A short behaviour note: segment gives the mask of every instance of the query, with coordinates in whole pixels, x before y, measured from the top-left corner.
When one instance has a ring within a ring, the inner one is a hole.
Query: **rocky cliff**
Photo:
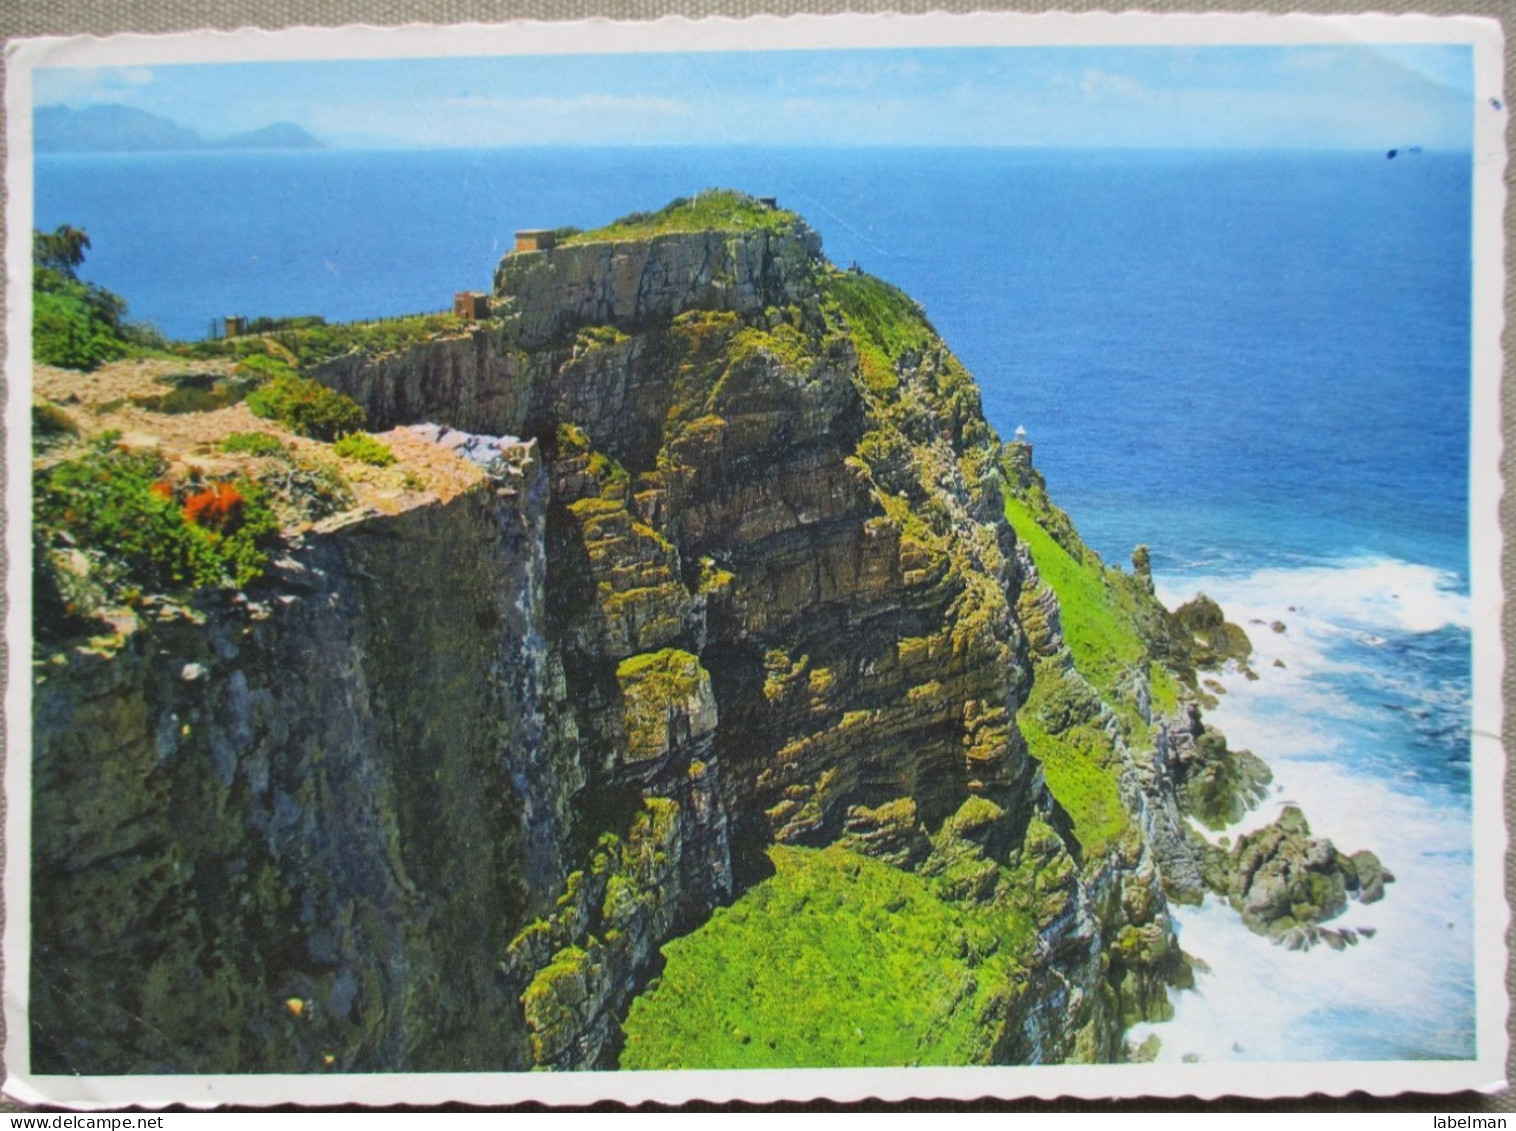
[[[367,487],[375,502],[287,530],[272,568],[245,588],[137,595],[100,612],[94,625],[39,636],[34,695],[33,1070],[55,1072],[588,1068],[694,1062],[668,1034],[695,1014],[672,995],[699,939],[723,943],[738,908],[749,937],[774,937],[795,884],[826,883],[830,931],[846,933],[878,875],[900,876],[901,903],[963,931],[943,963],[960,985],[913,1047],[829,1053],[779,1032],[743,1033],[727,1064],[754,1053],[815,1063],[1112,1061],[1130,1021],[1164,1016],[1167,988],[1188,981],[1167,908],[1233,880],[1184,825],[1250,804],[1267,772],[1199,721],[1195,635],[1158,605],[1143,577],[1108,569],[1078,541],[1019,444],[1004,449],[983,419],[976,384],[907,297],[872,278],[832,268],[803,220],[734,194],[713,194],[501,262],[492,318],[397,353],[333,358],[311,372],[361,404],[409,469],[459,464],[446,481],[396,468]],[[63,540],[37,552],[49,570],[73,553]],[[168,427],[144,409],[138,427]]]

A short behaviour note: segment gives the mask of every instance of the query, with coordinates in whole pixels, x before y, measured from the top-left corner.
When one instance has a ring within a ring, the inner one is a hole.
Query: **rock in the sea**
[[[1173,771],[1182,812],[1197,818],[1210,829],[1219,829],[1235,823],[1267,795],[1272,774],[1265,763],[1249,751],[1229,749],[1224,736],[1213,728],[1198,726],[1199,733],[1189,742],[1175,742]]]
[[[1242,627],[1226,620],[1220,606],[1212,599],[1201,593],[1178,609],[1173,613],[1180,623],[1190,634],[1193,640],[1191,660],[1197,668],[1219,668],[1229,660],[1243,664],[1252,653],[1253,647],[1251,641]]]
[[[1358,941],[1353,932],[1322,930],[1318,925],[1344,912],[1350,896],[1368,903],[1382,897],[1385,872],[1374,853],[1341,854],[1329,839],[1313,837],[1304,815],[1297,807],[1287,805],[1274,823],[1239,838],[1229,853],[1210,844],[1203,847],[1202,874],[1212,890],[1225,896],[1241,914],[1245,924],[1257,933],[1274,936],[1290,949],[1305,949],[1319,941],[1339,950]]]
[[[1394,875],[1384,868],[1376,854],[1366,849],[1352,854],[1350,861],[1352,868],[1352,878],[1356,883],[1350,883],[1350,890],[1356,889],[1361,903],[1372,903],[1384,898],[1384,884],[1394,881]]]

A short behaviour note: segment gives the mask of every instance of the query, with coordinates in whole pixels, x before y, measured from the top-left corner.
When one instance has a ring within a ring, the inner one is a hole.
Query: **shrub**
[[[102,317],[99,310],[85,299],[83,285],[71,283],[66,292],[38,291],[34,296],[33,321],[33,357],[35,362],[76,370],[91,370],[103,363],[124,356],[127,346],[120,340],[116,326]]]
[[[241,586],[262,574],[267,562],[266,548],[278,531],[277,521],[257,484],[219,485],[190,498],[213,497],[195,505],[195,516],[206,519],[206,526],[192,519],[188,505],[182,510],[164,477],[168,466],[157,453],[116,449],[106,440],[85,456],[64,462],[39,474],[34,488],[34,525],[49,543],[62,533],[104,563],[107,584],[165,591],[231,583]]]
[[[769,207],[742,193],[724,189],[709,189],[692,198],[677,198],[655,212],[639,211],[623,216],[605,227],[589,232],[571,234],[560,242],[567,246],[591,242],[622,239],[641,239],[670,232],[721,231],[742,231],[758,229],[780,230],[790,227],[796,219],[793,213]]]
[[[250,394],[245,403],[254,414],[263,418],[275,420],[300,434],[327,441],[333,440],[362,428],[366,420],[366,413],[355,401],[313,380],[289,374],[280,374]]]
[[[241,358],[236,367],[236,372],[266,380],[271,380],[278,377],[298,377],[295,368],[287,361],[262,353],[254,353]]]
[[[268,334],[280,331],[308,329],[325,326],[327,323],[324,317],[317,315],[301,315],[303,316],[280,317],[261,316],[252,318],[248,323],[246,333],[250,335]]]
[[[262,487],[254,481],[239,478],[234,484],[222,485],[219,504],[221,527],[210,536],[226,576],[239,588],[262,576],[268,565],[268,550],[278,538],[279,522]]]
[[[244,454],[256,456],[272,456],[284,452],[284,446],[278,438],[268,433],[254,431],[231,433],[223,439],[220,445],[223,451],[233,454]]]
[[[79,430],[77,425],[65,411],[54,405],[44,402],[33,402],[31,409],[32,432],[34,440],[47,440],[69,435],[77,435]]]
[[[351,432],[336,441],[333,450],[339,457],[353,459],[377,467],[386,467],[396,463],[396,457],[389,447],[366,433],[360,432]]]
[[[439,335],[459,332],[465,323],[448,311],[389,318],[374,322],[314,325],[272,332],[271,338],[295,357],[302,366],[310,366],[352,352],[375,355],[399,351],[427,341]]]
[[[349,484],[337,463],[325,459],[297,460],[294,467],[278,477],[277,482],[283,495],[295,510],[314,521],[350,508],[356,501]]]

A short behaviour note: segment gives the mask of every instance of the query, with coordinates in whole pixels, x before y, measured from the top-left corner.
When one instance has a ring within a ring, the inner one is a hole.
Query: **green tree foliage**
[[[92,246],[88,236],[82,229],[76,229],[68,225],[61,225],[50,234],[34,230],[34,266],[56,271],[70,279],[76,278],[76,269],[83,263],[85,250]]]
[[[66,280],[54,289],[34,288],[33,323],[33,355],[35,361],[68,369],[91,370],[103,363],[126,355],[127,347],[121,335],[119,316],[123,305],[110,293],[86,284]]]
[[[85,231],[64,225],[51,233],[33,232],[33,359],[40,363],[81,370],[91,370],[106,362],[145,348],[162,347],[163,341],[153,330],[126,322],[126,300],[102,287],[80,280],[76,274],[91,243]]]

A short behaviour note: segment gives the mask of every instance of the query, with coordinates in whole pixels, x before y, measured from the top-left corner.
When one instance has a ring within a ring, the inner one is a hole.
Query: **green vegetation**
[[[352,352],[374,355],[399,351],[444,335],[462,332],[465,323],[450,312],[411,315],[372,322],[320,325],[271,333],[270,337],[288,350],[303,368]]]
[[[282,358],[263,353],[255,353],[242,357],[238,362],[235,372],[254,378],[261,383],[281,377],[298,377],[298,371],[292,363]]]
[[[664,889],[679,859],[680,811],[677,802],[661,797],[639,797],[634,789],[580,812],[588,827],[580,830],[593,836],[593,827],[605,830],[585,844],[586,866],[570,873],[551,913],[526,925],[507,946],[504,968],[528,976],[522,1002],[536,1064],[554,1064],[564,1057],[604,988],[607,971],[628,962],[627,948],[650,931],[664,901]]]
[[[245,454],[255,456],[272,456],[282,454],[285,450],[283,443],[276,437],[269,433],[253,431],[231,433],[222,440],[221,445],[222,450],[230,454]]]
[[[943,902],[926,879],[834,846],[823,850],[776,846],[768,852],[777,872],[694,932],[663,947],[668,962],[660,982],[634,1002],[626,1021],[622,1068],[757,1068],[984,1063],[1008,1000],[1016,992],[1018,968],[999,917],[973,907]]]
[[[33,230],[33,258],[34,270],[54,271],[72,278],[76,277],[77,268],[83,264],[86,250],[93,246],[86,232],[67,225],[61,225],[51,233]]]
[[[244,333],[251,335],[259,335],[291,330],[302,330],[320,327],[327,325],[325,318],[318,315],[278,317],[260,316],[249,319]]]
[[[1073,822],[1074,832],[1087,857],[1098,857],[1127,827],[1127,814],[1118,787],[1116,755],[1109,735],[1092,721],[1099,708],[1092,695],[1051,660],[1040,663],[1035,674],[1032,694],[1016,718],[1033,756],[1042,764],[1049,789]]]
[[[92,370],[107,361],[143,352],[160,350],[164,343],[154,330],[126,322],[126,301],[102,287],[79,280],[77,271],[91,242],[84,231],[63,225],[51,233],[33,232],[33,320],[32,349],[34,362],[79,370]]]
[[[844,320],[859,359],[858,382],[878,424],[876,436],[894,429],[916,461],[951,458],[967,483],[979,482],[993,434],[983,420],[980,394],[974,378],[942,342],[919,304],[899,289],[855,270],[846,272],[833,271],[824,278],[828,317]],[[901,466],[893,469],[876,464],[860,444],[858,456],[870,465],[876,485],[893,494],[904,486],[915,500],[918,490],[908,482],[916,479],[923,485],[937,482],[947,467],[943,464],[929,470],[925,465],[901,482]],[[932,437],[946,437],[952,453],[928,454]]]
[[[79,427],[65,411],[53,404],[43,401],[35,401],[31,407],[31,424],[34,443],[44,443],[67,436],[78,435]]]
[[[248,407],[256,416],[274,420],[300,434],[327,441],[333,440],[362,428],[366,419],[366,413],[355,401],[313,380],[288,374],[280,374],[249,395],[246,401]]]
[[[107,361],[125,356],[127,349],[120,332],[120,316],[125,305],[111,301],[115,296],[86,284],[71,283],[45,289],[40,286],[33,291],[33,357],[35,362],[76,370],[92,370]]]
[[[576,333],[575,344],[577,350],[588,350],[607,347],[628,340],[628,335],[617,327],[610,325],[600,325],[580,328]]]
[[[1164,665],[1155,661],[1150,666],[1150,685],[1152,706],[1156,715],[1171,715],[1178,709],[1179,699],[1179,683]]]
[[[375,354],[398,351],[442,335],[459,332],[465,323],[449,312],[417,314],[362,323],[328,324],[319,316],[253,319],[244,334],[232,338],[190,343],[169,343],[151,328],[126,321],[126,300],[103,288],[80,280],[76,273],[91,242],[85,232],[65,225],[50,233],[33,233],[33,357],[36,362],[81,370],[93,369],[107,361],[144,354],[240,358],[239,370],[270,378],[295,373],[297,367],[308,367],[352,351]]]
[[[769,331],[753,328],[744,328],[733,337],[730,347],[731,365],[737,366],[761,355],[772,357],[789,369],[803,372],[813,364],[812,344],[802,332],[789,323],[781,322]]]
[[[177,341],[168,343],[167,352],[173,356],[188,359],[227,359],[240,362],[250,357],[271,357],[293,366],[293,355],[269,336],[240,336],[231,338],[208,338],[192,341]]]
[[[168,466],[157,453],[120,449],[107,437],[86,454],[38,473],[34,488],[34,524],[47,546],[66,539],[79,549],[95,554],[104,566],[103,580],[108,587],[168,591],[227,584],[242,586],[261,575],[267,564],[267,548],[277,535],[278,523],[260,487],[246,480],[177,489],[164,479]]]
[[[699,694],[702,682],[708,678],[698,659],[690,652],[669,648],[657,652],[635,655],[624,660],[617,667],[616,678],[623,697],[623,718],[626,731],[626,759],[630,762],[644,761],[660,756],[668,749],[670,717],[673,711],[695,700]]]
[[[757,229],[782,230],[792,225],[796,219],[793,213],[768,207],[754,198],[732,190],[711,189],[690,198],[678,198],[656,212],[635,212],[622,217],[599,229],[572,235],[562,241],[562,246],[645,238],[674,232],[721,231],[741,231]]]
[[[1026,501],[1008,493],[1004,511],[1019,539],[1027,545],[1040,575],[1059,597],[1064,638],[1078,670],[1109,699],[1115,699],[1119,679],[1145,656],[1145,646],[1118,590],[1112,585],[1098,559],[1084,561],[1077,559],[1047,531]]]
[[[876,393],[889,393],[899,385],[894,362],[906,351],[927,349],[937,341],[935,332],[922,313],[919,305],[904,292],[876,278],[856,272],[835,272],[828,278],[828,288],[846,319],[859,355],[861,375],[865,384]]]
[[[290,521],[315,521],[350,508],[355,504],[356,499],[338,464],[313,452],[293,455],[291,467],[271,479],[271,485],[277,485],[280,497],[288,506]]]
[[[1156,613],[1156,604],[1137,581],[1107,567],[1085,547],[1063,513],[1050,505],[1039,484],[1026,493],[1008,492],[1004,511],[1018,538],[1027,546],[1041,578],[1058,596],[1062,637],[1075,666],[1070,670],[1054,657],[1036,664],[1032,693],[1018,714],[1018,726],[1044,770],[1049,788],[1073,821],[1075,833],[1087,855],[1097,855],[1125,831],[1128,821],[1118,785],[1119,766],[1113,740],[1102,724],[1103,704],[1119,719],[1128,741],[1145,742],[1148,729],[1134,690],[1146,676],[1152,707],[1162,714],[1178,709],[1180,684],[1165,664],[1150,658],[1146,624]],[[1022,621],[1036,629],[1034,609],[1022,600]],[[1154,605],[1154,610],[1140,607],[1143,599]]]
[[[374,355],[399,351],[438,337],[462,332],[466,323],[448,311],[407,315],[367,322],[329,324],[319,316],[253,319],[246,333],[234,337],[175,344],[174,351],[180,355],[198,357],[226,357],[244,360],[267,357],[284,362],[287,369],[307,368],[352,352]]]
[[[333,449],[334,453],[340,457],[353,459],[375,467],[385,467],[393,465],[397,460],[391,448],[364,432],[351,432],[339,438],[335,443]]]

